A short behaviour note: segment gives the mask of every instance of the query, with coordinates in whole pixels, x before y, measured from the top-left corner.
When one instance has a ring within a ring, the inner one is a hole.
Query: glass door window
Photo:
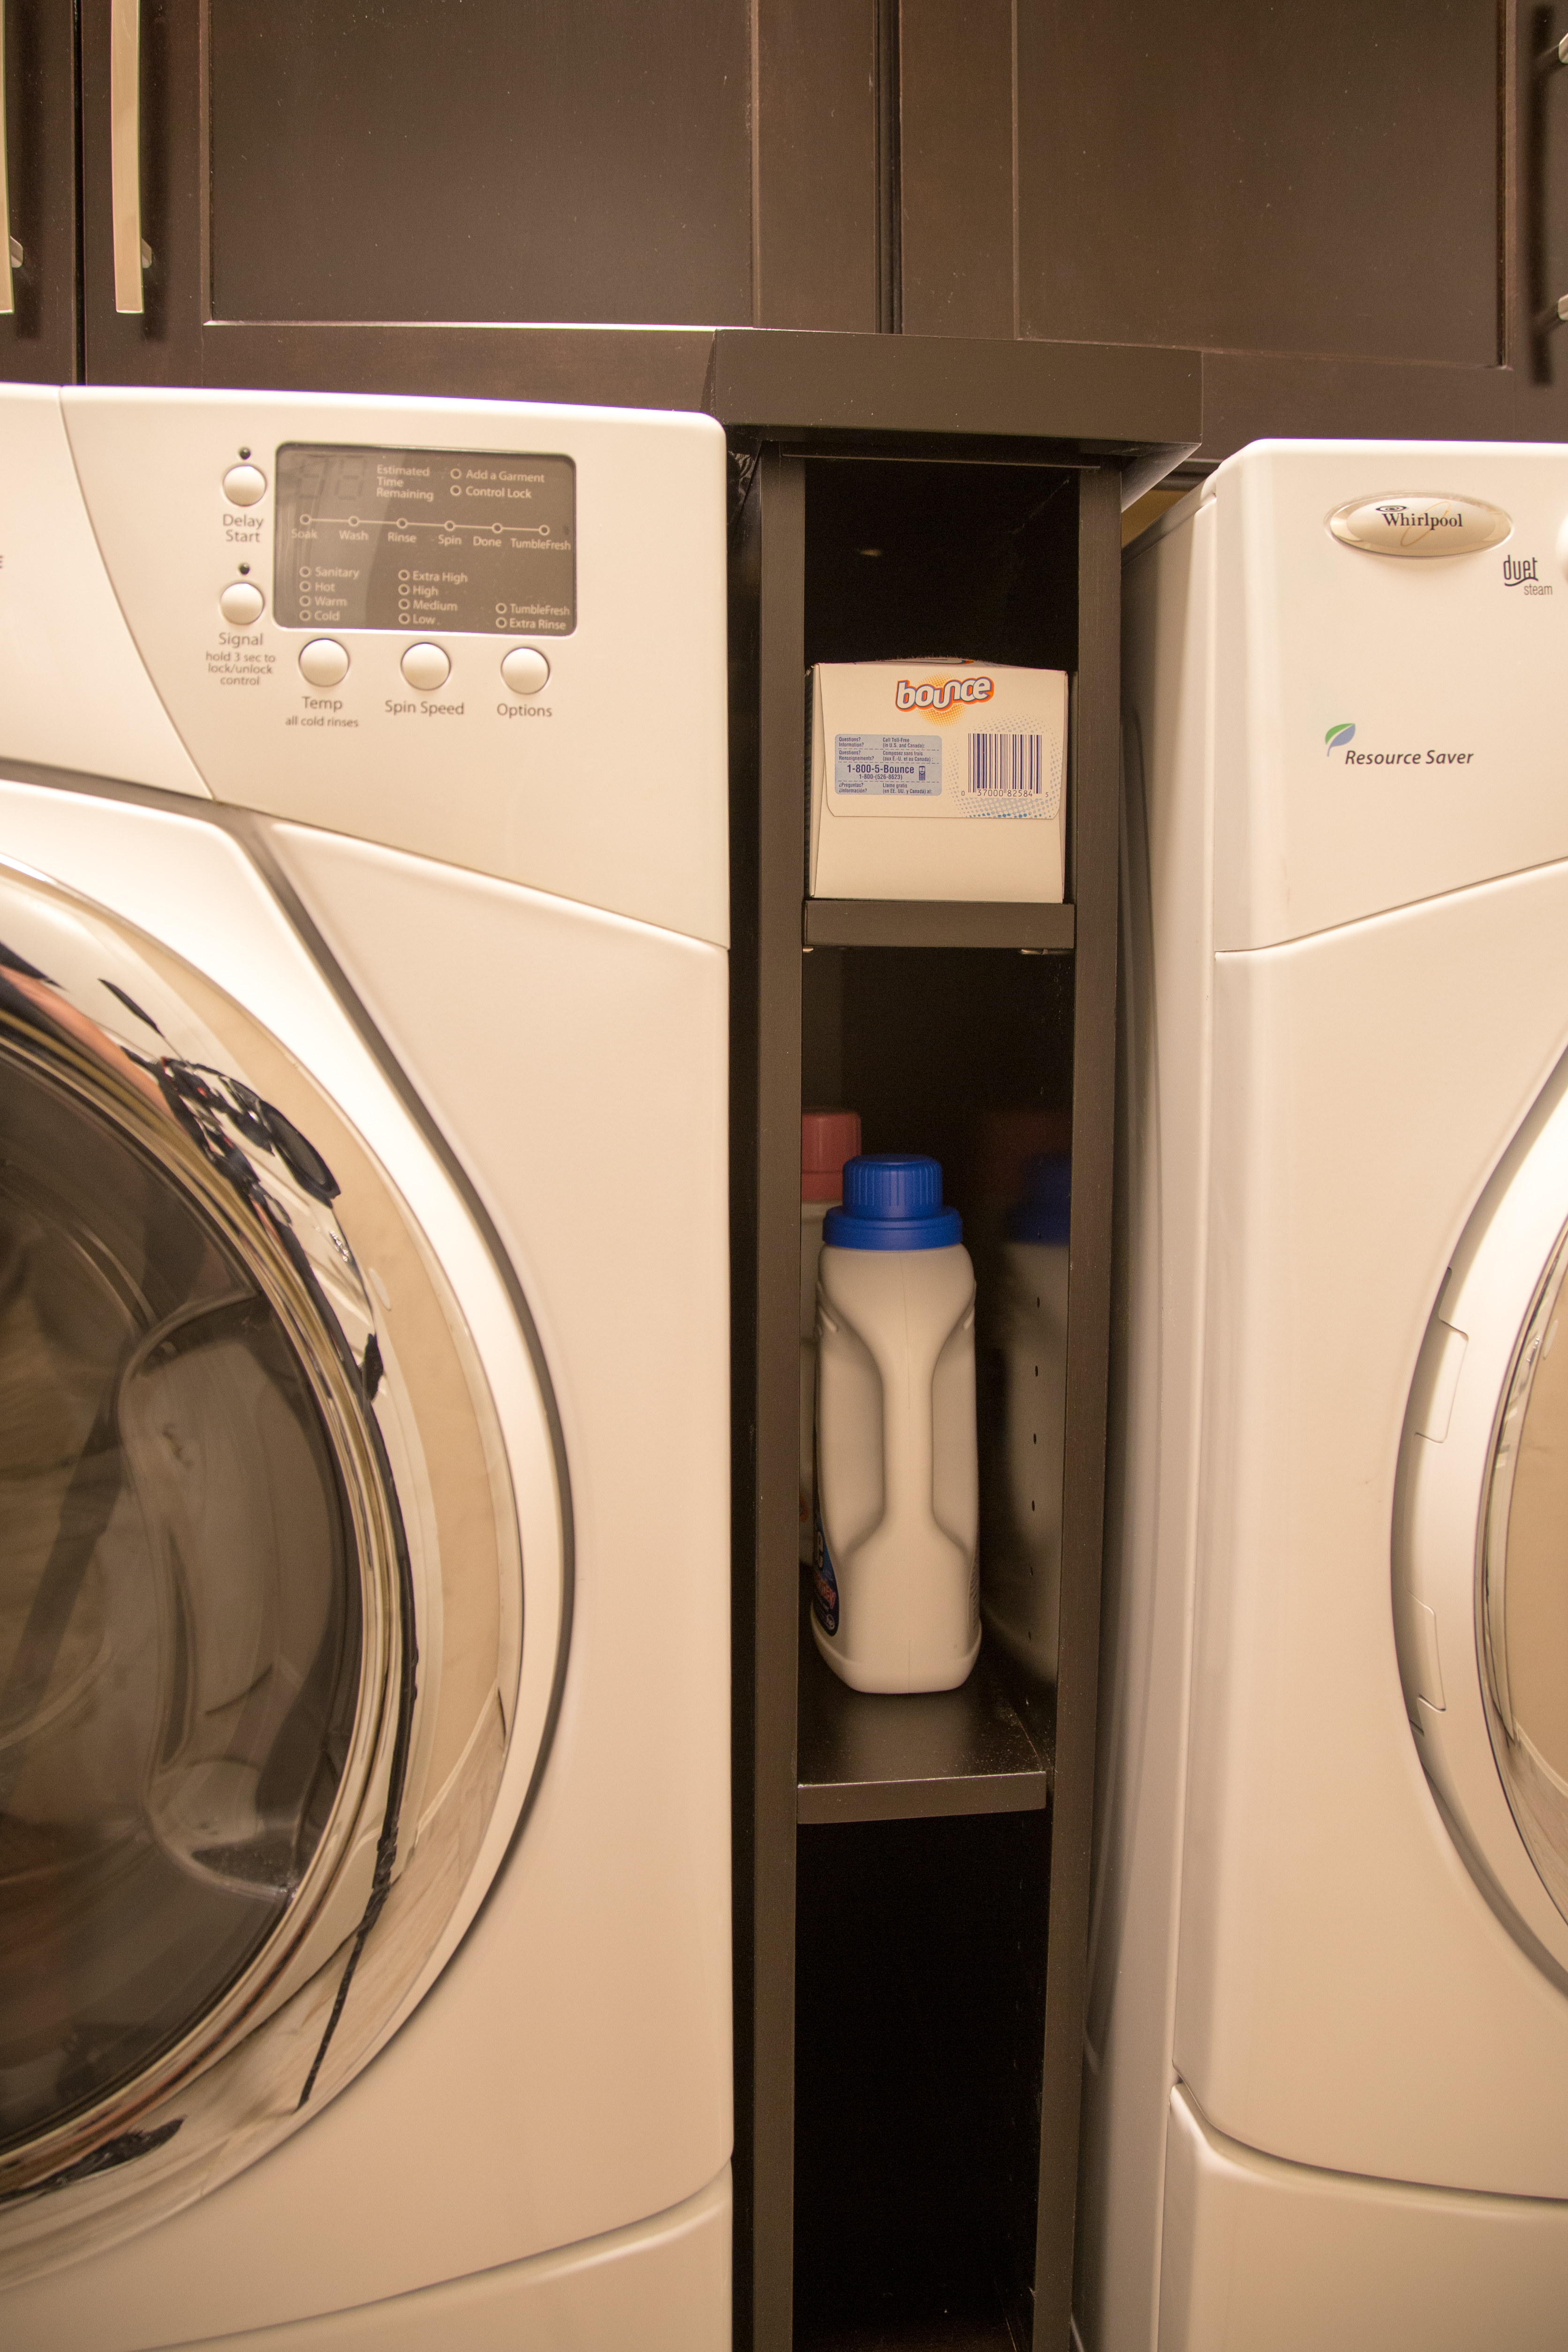
[[[0,1055],[0,2147],[28,2138],[107,2096],[190,2030],[258,1957],[298,1889],[339,1797],[358,1703],[361,1650],[360,1561],[334,1448],[311,1380],[253,1272],[183,1184],[108,1119],[16,1057]]]

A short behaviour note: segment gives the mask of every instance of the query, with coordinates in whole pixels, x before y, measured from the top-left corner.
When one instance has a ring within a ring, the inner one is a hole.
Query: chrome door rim
[[[519,1464],[550,1460],[549,1415],[505,1284],[489,1275],[517,1360],[508,1378],[508,1434],[502,1438],[485,1367],[435,1251],[371,1150],[252,1013],[130,924],[54,883],[0,866],[0,937],[6,905],[35,904],[90,929],[98,969],[122,970],[125,1002],[161,984],[195,1002],[196,1014],[291,1068],[273,1089],[304,1125],[336,1120],[337,1150],[362,1164],[361,1202],[406,1235],[374,1242],[400,1295],[420,1289],[450,1318],[447,1402],[466,1380],[469,1418],[479,1412],[463,1494],[471,1500],[475,1479],[492,1495],[490,1553],[466,1523],[423,1575],[436,1578],[434,1654],[439,1660],[441,1612],[482,1605],[485,1573],[492,1578],[493,1700],[458,1692],[474,1727],[436,1675],[420,1675],[425,1734],[415,1737],[412,1580],[405,1523],[444,1519],[434,1456],[413,1521],[397,1498],[420,1433],[419,1395],[435,1375],[422,1360],[408,1379],[396,1472],[381,1438],[391,1375],[372,1408],[364,1393],[365,1352],[321,1342],[323,1291],[349,1286],[364,1328],[394,1357],[392,1302],[371,1264],[372,1299],[338,1213],[293,1191],[285,1205],[323,1268],[316,1296],[287,1247],[267,1253],[265,1290],[334,1426],[334,1455],[352,1463],[365,1624],[380,1632],[361,1654],[353,1785],[346,1772],[319,1846],[277,1927],[229,1991],[130,2086],[19,2148],[0,2178],[0,2283],[18,2280],[147,2226],[256,2159],[369,2063],[474,1914],[536,1778],[555,1702],[540,1713],[538,1691],[559,1691],[565,1584],[550,1611],[551,1576],[565,1579],[559,1475],[528,1505],[546,1643],[528,1671],[528,1749],[511,1752],[521,1685],[521,1569],[515,1477]],[[214,1168],[235,1149],[256,1094],[245,1057],[211,1049],[185,1066],[208,1089],[195,1119],[216,1122],[207,1140],[179,1120],[177,1144],[150,1102],[78,1051],[55,1024],[13,1021],[0,1031],[0,1052],[19,1053],[117,1122],[161,1166],[177,1161],[181,1184],[229,1234],[239,1221],[248,1268],[258,1255],[244,1192],[256,1177],[255,1150],[242,1189]],[[398,1831],[398,1795],[423,1738],[424,1777]],[[364,1949],[377,1958],[371,1989],[354,1998],[352,1969]],[[481,1237],[464,1279],[477,1304],[472,1264],[493,1265]],[[402,1331],[405,1358],[422,1352],[413,1325]],[[531,1398],[538,1431],[515,1417]],[[497,1325],[486,1307],[486,1348],[497,1345]],[[451,1180],[434,1178],[453,1213]],[[418,1186],[434,1202],[428,1167]],[[345,1889],[361,1890],[346,1916]]]

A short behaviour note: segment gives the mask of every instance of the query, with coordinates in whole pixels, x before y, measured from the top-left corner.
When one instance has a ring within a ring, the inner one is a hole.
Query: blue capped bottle
[[[915,1155],[865,1155],[844,1164],[842,1206],[827,1212],[818,1280],[817,1527],[812,1622],[817,1645],[834,1671],[852,1687],[873,1692],[917,1692],[956,1688],[970,1673],[979,1647],[975,1360],[975,1278],[956,1210],[943,1205],[939,1162]]]

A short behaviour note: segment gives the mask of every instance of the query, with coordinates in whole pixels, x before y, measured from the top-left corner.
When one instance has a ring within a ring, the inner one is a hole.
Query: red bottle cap
[[[858,1112],[819,1108],[804,1110],[801,1124],[801,1199],[806,1202],[838,1202],[841,1197],[844,1161],[858,1155],[861,1150],[861,1121]]]

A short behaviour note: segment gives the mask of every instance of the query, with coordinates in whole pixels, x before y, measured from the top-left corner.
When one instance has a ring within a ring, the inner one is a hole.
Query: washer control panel
[[[574,466],[569,457],[541,454],[290,444],[277,451],[274,572],[277,617],[285,625],[568,635],[576,626]]]
[[[89,521],[141,663],[200,775],[217,799],[444,859],[720,942],[727,934],[725,446],[721,428],[705,415],[497,403],[262,393],[69,387],[55,398]],[[0,469],[4,469],[5,388],[0,387]],[[78,608],[62,583],[59,616]]]

